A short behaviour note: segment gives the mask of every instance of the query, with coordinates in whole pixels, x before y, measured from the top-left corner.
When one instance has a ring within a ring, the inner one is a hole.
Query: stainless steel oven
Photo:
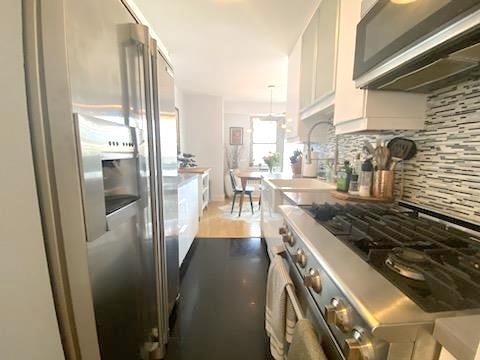
[[[294,285],[296,296],[304,317],[312,322],[317,332],[322,348],[329,360],[344,360],[345,358],[340,347],[336,341],[334,335],[322,315],[322,311],[310,293],[309,288],[304,283],[305,270],[296,263],[296,254],[288,251],[285,254],[289,268],[289,274]]]
[[[357,27],[354,72],[354,78],[359,87],[388,90],[399,90],[419,92],[428,92],[445,84],[443,81],[437,87],[431,84],[459,74],[478,66],[479,59],[477,50],[450,56],[458,51],[467,48],[478,43],[480,39],[478,15],[480,4],[479,0],[379,0],[363,17]]]

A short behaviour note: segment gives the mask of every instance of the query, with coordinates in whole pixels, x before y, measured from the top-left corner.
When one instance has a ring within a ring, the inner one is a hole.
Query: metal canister
[[[374,197],[381,198],[389,199],[393,198],[394,194],[394,171],[388,170],[378,170],[374,172],[373,187],[372,192]]]

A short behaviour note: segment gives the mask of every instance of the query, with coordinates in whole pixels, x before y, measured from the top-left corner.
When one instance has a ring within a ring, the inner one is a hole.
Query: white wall
[[[270,114],[270,102],[256,102],[234,101],[225,101],[224,106],[224,136],[225,144],[229,147],[229,137],[230,127],[242,127],[244,130],[244,145],[241,147],[239,163],[239,169],[248,168],[250,157],[251,133],[247,131],[251,127],[250,117],[254,115],[266,115]],[[284,113],[286,105],[285,103],[272,103],[272,112],[276,114]]]
[[[270,102],[257,102],[235,101],[225,101],[224,108],[224,112],[227,114],[240,114],[244,115],[263,114],[270,114]],[[274,102],[272,105],[272,113],[284,113],[286,109],[286,103],[282,102]]]
[[[184,92],[177,88],[176,95],[176,105],[179,109],[180,113],[180,134],[182,147],[182,151],[196,155],[196,159],[199,166],[212,168],[210,175],[211,179],[211,199],[215,201],[219,201],[224,199],[224,147],[223,114],[223,97],[194,93]]]
[[[21,16],[21,2],[17,0],[6,0],[2,5],[2,21],[0,21],[0,41],[2,48],[0,55],[0,81],[3,85],[0,89],[1,120],[3,128],[0,132],[0,149],[2,168],[0,179],[0,348],[0,358],[5,359],[55,360],[64,358],[54,307],[48,272],[35,185],[26,106],[26,98],[23,66]]]
[[[250,159],[251,133],[247,131],[251,127],[250,120],[250,115],[246,114],[238,114],[224,113],[224,139],[226,147],[232,150],[234,146],[230,146],[230,127],[239,127],[243,128],[243,145],[239,147],[239,157],[238,166],[240,169],[244,169],[248,168]]]

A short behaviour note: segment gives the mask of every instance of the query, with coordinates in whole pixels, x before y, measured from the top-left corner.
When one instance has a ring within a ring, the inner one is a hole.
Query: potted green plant
[[[280,154],[278,153],[274,153],[270,152],[265,156],[263,158],[264,162],[265,162],[269,169],[269,172],[272,173],[274,167],[278,166],[280,162]]]
[[[301,175],[302,163],[302,152],[298,149],[293,152],[293,155],[288,159],[290,159],[292,172],[294,176],[299,176]]]

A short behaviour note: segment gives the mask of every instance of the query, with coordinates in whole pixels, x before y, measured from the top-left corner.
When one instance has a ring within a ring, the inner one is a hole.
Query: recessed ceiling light
[[[411,3],[417,1],[415,0],[389,0],[393,3],[398,4],[406,4]]]

